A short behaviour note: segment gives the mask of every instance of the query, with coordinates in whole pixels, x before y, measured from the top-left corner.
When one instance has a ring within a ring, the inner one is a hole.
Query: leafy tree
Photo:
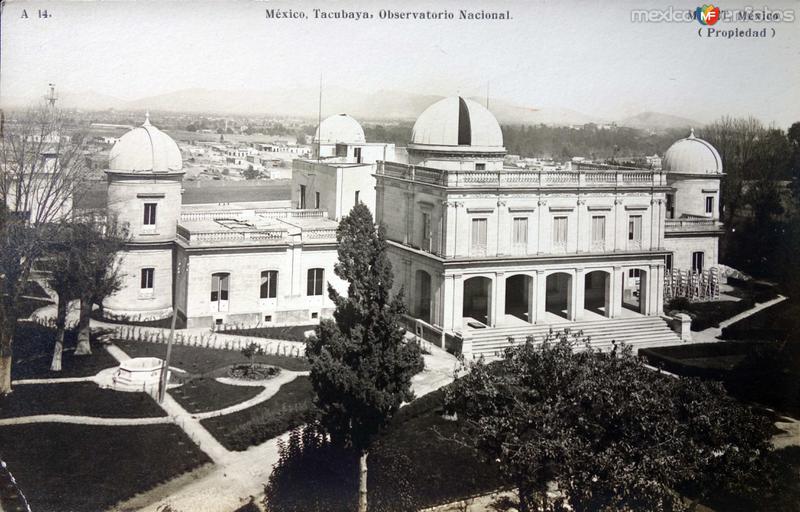
[[[488,364],[480,360],[448,390],[447,404],[464,422],[481,454],[499,463],[501,470],[517,489],[519,512],[573,510],[578,512],[627,510],[676,511],[690,508],[686,495],[702,500],[712,491],[740,492],[748,474],[758,469],[764,454],[768,451],[769,423],[726,395],[721,386],[688,379],[673,379],[645,367],[627,347],[603,354],[585,345],[577,334],[555,333],[536,345],[531,338],[522,345],[507,349],[499,362]]]
[[[242,172],[242,176],[246,178],[245,179],[249,180],[253,180],[258,178],[260,175],[259,171],[255,170],[252,165],[249,165],[248,168],[243,171]]]
[[[316,394],[316,403],[321,412],[321,421],[335,445],[351,447],[359,456],[359,510],[365,512],[367,505],[367,458],[371,444],[403,402],[412,401],[411,377],[423,369],[423,361],[417,345],[406,343],[399,319],[405,310],[401,295],[391,296],[393,277],[383,227],[375,228],[371,213],[365,205],[358,203],[340,223],[337,232],[339,262],[335,266],[335,274],[349,283],[348,296],[343,298],[330,284],[327,292],[336,306],[333,320],[322,320],[315,336],[308,339],[306,353],[312,367],[310,378]]]
[[[35,261],[43,256],[48,242],[46,226],[70,216],[73,204],[86,189],[84,185],[88,177],[85,153],[85,133],[70,129],[70,119],[64,112],[44,105],[22,112],[6,122],[0,141],[0,273],[3,277],[0,298],[0,395],[10,392],[12,351],[18,317],[17,305]]]
[[[265,353],[263,348],[257,342],[252,342],[247,345],[241,349],[241,354],[249,360],[250,369],[251,373],[255,368],[255,359],[256,357]]]

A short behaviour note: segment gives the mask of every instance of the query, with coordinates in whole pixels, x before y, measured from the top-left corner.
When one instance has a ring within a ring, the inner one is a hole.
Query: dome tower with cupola
[[[169,316],[172,311],[173,248],[181,207],[181,191],[183,174],[181,152],[173,139],[150,123],[148,114],[143,124],[125,133],[113,146],[109,155],[109,167],[106,171],[108,185],[107,210],[109,217],[127,227],[130,240],[124,252],[120,254],[120,270],[124,281],[121,290],[104,300],[104,310],[110,317],[124,317],[141,320],[154,320]]]
[[[668,196],[667,216],[673,218],[707,217],[715,219],[719,218],[720,194],[721,179],[724,175],[721,156],[714,146],[694,134],[692,129],[689,136],[679,140],[672,144],[665,154],[663,162],[663,170],[667,171],[667,183],[674,188],[674,193]]]

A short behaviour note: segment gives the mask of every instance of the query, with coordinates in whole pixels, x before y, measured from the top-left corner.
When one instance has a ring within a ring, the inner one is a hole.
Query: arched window
[[[260,287],[260,299],[272,299],[277,297],[277,289],[278,271],[272,270],[261,272]]]

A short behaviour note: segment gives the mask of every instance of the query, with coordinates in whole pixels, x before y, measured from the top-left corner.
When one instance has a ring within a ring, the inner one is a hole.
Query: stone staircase
[[[498,355],[509,345],[508,338],[512,337],[515,343],[521,343],[531,334],[536,342],[541,342],[550,330],[561,331],[567,328],[573,332],[583,330],[583,337],[590,337],[592,347],[603,350],[611,350],[613,341],[632,345],[635,353],[638,349],[650,347],[683,343],[678,335],[671,330],[663,318],[656,316],[642,316],[633,318],[607,319],[577,322],[569,322],[534,325],[507,326],[482,329],[471,329],[463,333],[464,337],[463,350],[467,357],[483,355],[487,357]]]

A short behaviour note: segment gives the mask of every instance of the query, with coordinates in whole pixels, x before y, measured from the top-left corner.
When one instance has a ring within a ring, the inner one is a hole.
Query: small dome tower
[[[154,320],[169,316],[172,311],[173,249],[181,207],[181,191],[183,175],[181,153],[175,141],[150,123],[148,114],[144,123],[123,135],[112,148],[109,157],[107,204],[108,214],[129,229],[130,241],[124,252],[120,254],[120,268],[124,282],[121,290],[104,301],[104,309],[110,317],[126,317],[138,320]]]

